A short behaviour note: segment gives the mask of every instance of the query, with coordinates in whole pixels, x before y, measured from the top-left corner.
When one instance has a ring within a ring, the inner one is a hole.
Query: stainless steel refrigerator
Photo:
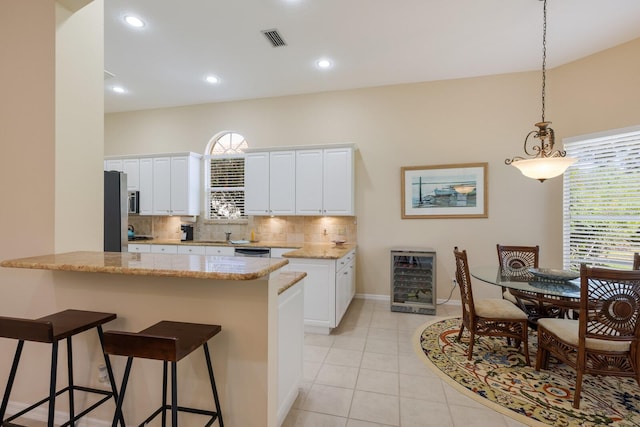
[[[104,252],[127,252],[128,242],[128,203],[127,180],[126,174],[116,171],[104,171]]]

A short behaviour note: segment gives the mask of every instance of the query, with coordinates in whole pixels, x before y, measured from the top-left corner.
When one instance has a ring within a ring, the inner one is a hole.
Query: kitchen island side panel
[[[215,376],[226,426],[271,427],[276,423],[268,413],[269,376],[268,371],[269,308],[268,295],[269,291],[268,280],[233,281],[164,277],[119,275],[96,273],[53,271],[54,297],[47,311],[52,312],[68,308],[113,312],[119,316],[116,320],[103,326],[105,330],[139,331],[160,320],[167,320],[221,324],[222,332],[214,337],[209,342]],[[158,406],[162,379],[161,365],[158,361],[136,360],[123,408],[127,423],[139,423]],[[181,406],[211,407],[212,397],[206,374],[203,352],[199,349],[178,363],[178,391]],[[91,334],[84,334],[74,339],[75,364],[74,373],[79,383],[86,382],[99,386],[105,386],[97,382],[98,367],[102,362],[97,339]],[[120,385],[126,358],[113,356],[112,360],[116,381]],[[113,408],[105,404],[101,411],[94,412],[90,417],[105,420],[111,420]],[[10,352],[3,352],[2,364],[10,364]],[[42,273],[24,270],[24,279],[29,281],[29,276]],[[29,388],[28,383],[15,386]]]

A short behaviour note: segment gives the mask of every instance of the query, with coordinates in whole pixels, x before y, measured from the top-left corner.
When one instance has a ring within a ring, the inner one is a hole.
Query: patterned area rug
[[[580,409],[576,410],[572,406],[575,378],[575,371],[565,365],[559,363],[550,355],[549,370],[535,371],[536,339],[535,332],[530,332],[530,351],[532,367],[526,366],[524,355],[512,346],[507,346],[505,338],[479,337],[474,345],[474,353],[471,361],[466,360],[466,353],[469,336],[465,333],[460,343],[456,340],[461,321],[458,317],[423,325],[415,333],[416,351],[427,364],[446,381],[467,396],[523,423],[534,426],[546,425],[557,426],[598,426],[625,427],[640,426],[640,388],[634,379],[627,378],[584,376]]]

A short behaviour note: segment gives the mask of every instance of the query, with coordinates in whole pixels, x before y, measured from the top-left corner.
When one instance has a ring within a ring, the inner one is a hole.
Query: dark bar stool
[[[111,386],[111,391],[103,390],[75,385],[73,379],[72,336],[96,327],[102,346],[103,338],[102,325],[116,318],[116,314],[76,310],[70,309],[37,319],[27,319],[4,317],[0,317],[0,337],[17,339],[18,343],[0,410],[0,425],[10,426],[12,421],[43,404],[48,401],[48,427],[54,427],[55,403],[56,397],[63,393],[68,392],[69,404],[69,420],[60,427],[73,426],[76,421],[113,397],[117,404],[118,397],[109,358],[105,353],[104,358]],[[52,344],[49,396],[21,411],[5,419],[5,414],[25,341],[48,343]],[[68,380],[68,385],[58,392],[56,384],[58,349],[58,341],[66,339],[67,350]],[[96,403],[76,415],[74,404],[74,391],[79,391],[103,395]],[[125,426],[122,417],[120,417],[121,425]]]
[[[104,348],[106,353],[128,357],[113,422],[113,427],[122,416],[122,405],[131,368],[134,357],[148,359],[163,360],[163,378],[162,405],[139,425],[144,426],[159,414],[162,413],[162,427],[166,426],[166,411],[171,410],[172,426],[177,427],[178,423],[177,417],[178,411],[210,416],[204,427],[211,426],[217,418],[220,427],[224,427],[217,389],[215,383],[207,341],[221,331],[221,326],[217,325],[199,324],[167,321],[162,321],[138,333],[132,333],[117,331],[108,331],[104,333]],[[215,404],[215,411],[178,406],[177,399],[177,362],[201,346],[203,347]],[[167,363],[171,361],[171,405],[167,404]]]

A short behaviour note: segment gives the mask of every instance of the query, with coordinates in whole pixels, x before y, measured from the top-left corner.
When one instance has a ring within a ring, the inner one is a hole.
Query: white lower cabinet
[[[234,256],[236,250],[232,247],[220,246],[205,246],[205,255],[228,256]]]
[[[194,246],[188,245],[180,245],[178,246],[177,247],[177,253],[180,254],[202,255],[205,255],[206,250],[205,246],[192,245]]]
[[[338,269],[336,273],[336,326],[339,324],[355,294],[355,252],[352,252],[338,261]]]
[[[151,253],[158,253],[177,254],[178,252],[178,245],[150,245],[151,247]]]
[[[149,244],[133,244],[129,243],[128,246],[128,252],[135,253],[150,253],[151,251],[151,245]]]
[[[306,272],[305,285],[304,319],[305,331],[313,333],[329,334],[332,329],[338,326],[355,293],[355,249],[343,257],[337,260],[297,258],[289,258],[289,263],[285,268],[290,271]]]

